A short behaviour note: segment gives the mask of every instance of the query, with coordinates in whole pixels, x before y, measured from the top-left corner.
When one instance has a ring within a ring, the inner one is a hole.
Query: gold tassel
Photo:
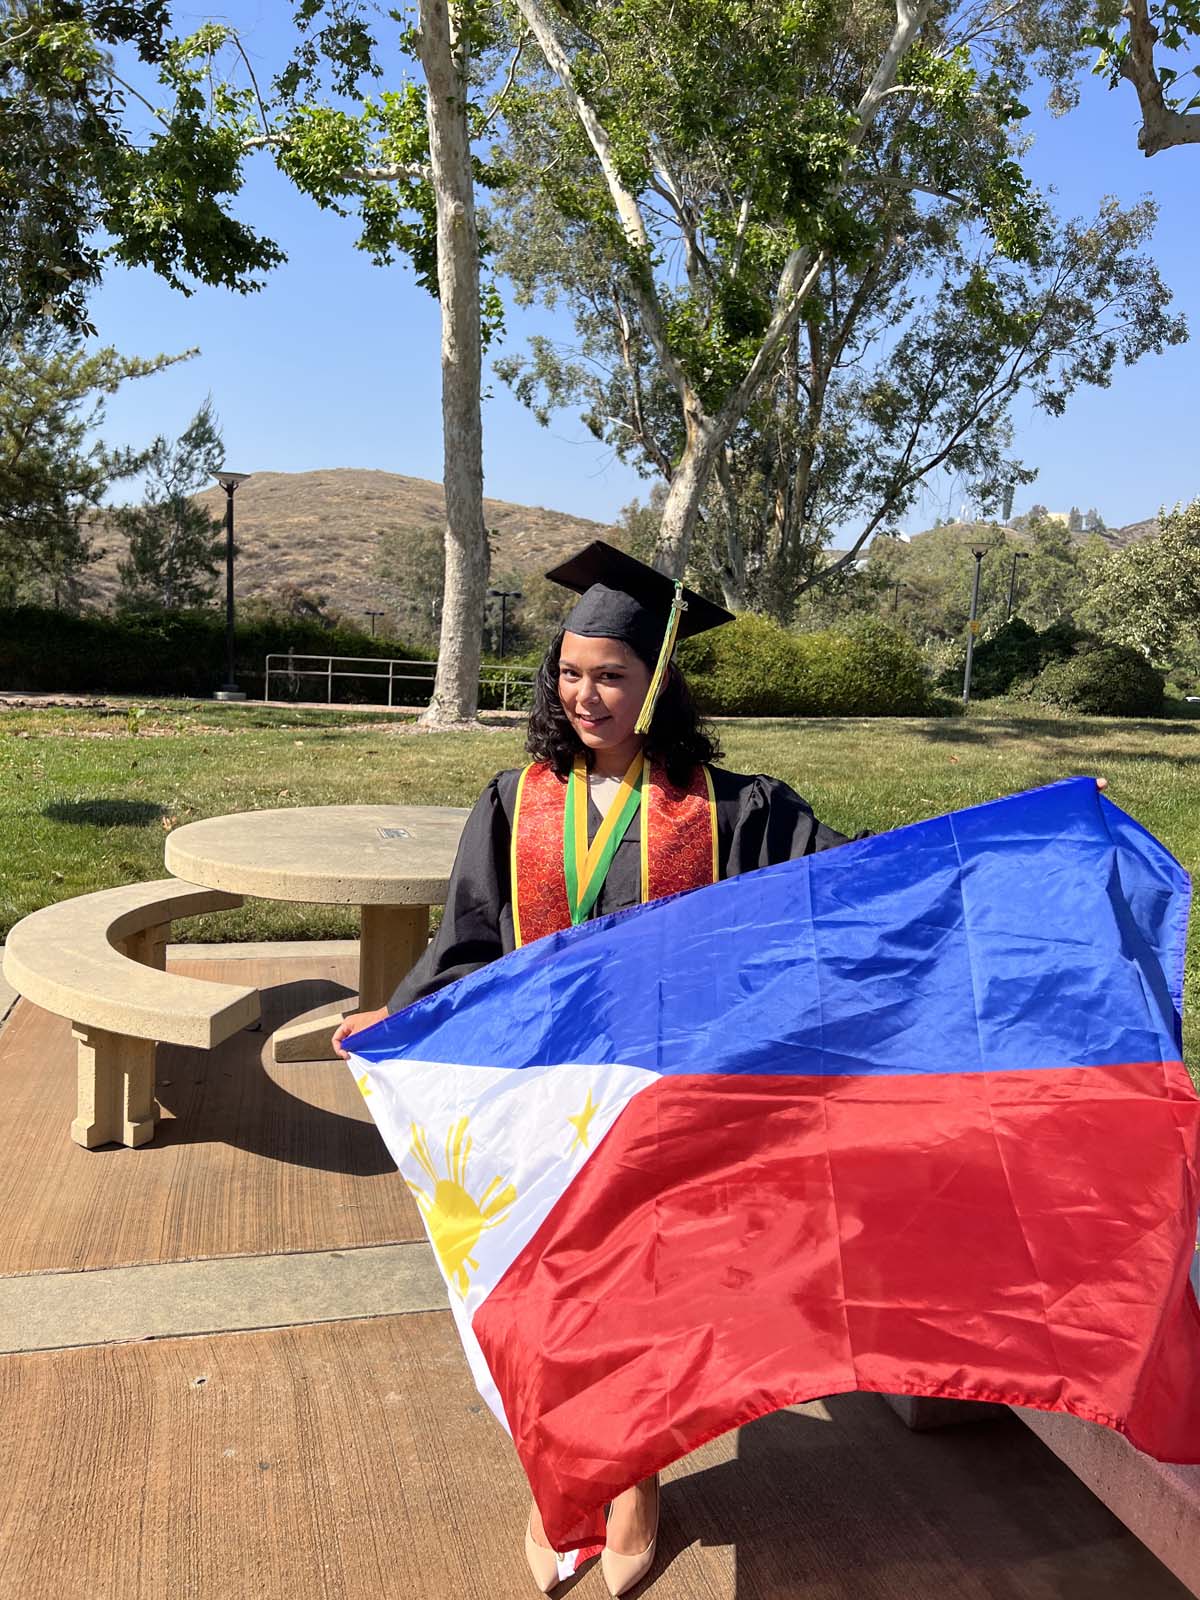
[[[687,609],[687,603],[683,599],[683,583],[676,579],[673,598],[664,639],[644,702],[635,725],[635,732],[643,736],[649,732],[656,704],[665,682],[667,672],[676,641],[682,612]]]

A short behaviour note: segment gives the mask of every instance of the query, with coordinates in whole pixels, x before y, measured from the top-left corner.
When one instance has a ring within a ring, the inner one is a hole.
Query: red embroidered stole
[[[717,881],[718,871],[716,812],[711,775],[706,765],[696,766],[686,787],[672,785],[660,763],[652,763],[643,776],[640,812],[641,896],[643,902]],[[512,827],[511,886],[515,940],[518,947],[571,925],[564,869],[564,842],[566,783],[547,764],[535,763],[524,769],[519,780]]]

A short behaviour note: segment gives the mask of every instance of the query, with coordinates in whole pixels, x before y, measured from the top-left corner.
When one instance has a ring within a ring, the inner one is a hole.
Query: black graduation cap
[[[582,636],[614,638],[627,642],[652,669],[651,681],[636,726],[638,733],[647,733],[677,637],[690,637],[733,620],[732,614],[642,562],[603,541],[596,541],[544,575],[553,582],[582,594],[563,624],[566,630]]]
[[[668,630],[677,589],[675,581],[646,564],[599,539],[544,575],[551,581],[582,594],[563,624],[568,631],[587,637],[612,637],[628,643],[653,666]],[[687,588],[682,588],[682,603],[678,616],[677,637],[688,638],[733,620],[731,613]]]

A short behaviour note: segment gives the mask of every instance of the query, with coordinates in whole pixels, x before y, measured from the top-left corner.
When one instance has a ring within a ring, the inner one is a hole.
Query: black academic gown
[[[515,947],[510,880],[511,825],[520,770],[501,771],[486,787],[470,813],[460,841],[440,928],[423,956],[395,990],[388,1007],[393,1012],[512,951]],[[783,782],[764,776],[746,776],[712,767],[717,822],[720,877],[725,878],[843,844],[846,837],[818,822],[807,802]],[[635,812],[591,912],[592,919],[640,904],[640,814]],[[600,825],[601,815],[589,796],[589,839]]]

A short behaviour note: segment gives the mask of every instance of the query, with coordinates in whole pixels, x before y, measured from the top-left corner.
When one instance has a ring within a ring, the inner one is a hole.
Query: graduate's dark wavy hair
[[[718,740],[702,720],[680,669],[672,662],[664,688],[659,696],[645,746],[646,755],[665,764],[669,780],[680,787],[687,784],[696,765],[719,760],[722,753]],[[583,751],[590,769],[594,759],[572,728],[558,696],[560,654],[565,630],[560,630],[538,669],[534,685],[533,705],[527,728],[526,750],[535,760],[549,764],[558,775],[566,777],[578,752]],[[655,663],[649,660],[646,667],[653,672]]]

